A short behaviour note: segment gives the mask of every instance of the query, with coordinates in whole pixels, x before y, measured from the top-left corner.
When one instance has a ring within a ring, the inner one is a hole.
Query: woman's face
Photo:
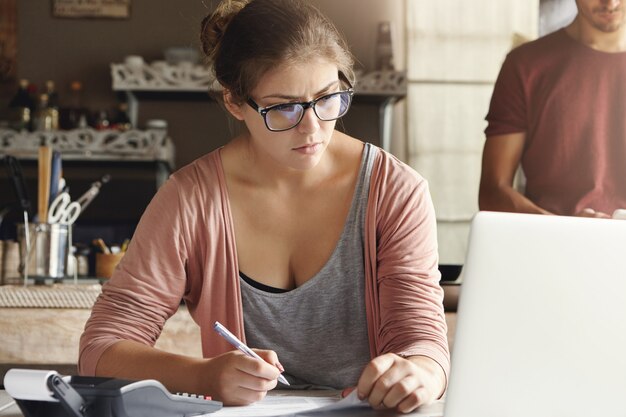
[[[275,162],[285,167],[300,170],[306,170],[314,167],[318,164],[330,142],[333,134],[336,121],[323,121],[318,118],[312,108],[306,109],[300,123],[291,129],[279,132],[269,131],[262,116],[246,102],[238,106],[234,116],[245,122],[250,133],[251,145],[256,153],[268,156]],[[295,65],[281,65],[263,75],[258,84],[253,90],[250,98],[261,108],[284,103],[308,102],[330,93],[340,91],[341,87],[338,77],[338,67],[322,59]]]

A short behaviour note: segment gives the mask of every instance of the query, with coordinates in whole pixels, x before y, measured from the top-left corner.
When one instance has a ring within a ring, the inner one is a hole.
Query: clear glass
[[[353,95],[353,88],[348,90],[336,92],[322,96],[314,100],[307,102],[290,103],[278,104],[262,108],[250,98],[247,103],[263,117],[266,127],[271,131],[283,131],[291,129],[298,125],[304,116],[306,109],[312,108],[317,117],[323,121],[330,121],[335,120],[345,115],[349,109]]]

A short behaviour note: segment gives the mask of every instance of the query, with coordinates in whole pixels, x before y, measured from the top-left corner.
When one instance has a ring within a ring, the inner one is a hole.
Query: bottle
[[[32,129],[32,109],[34,106],[29,91],[29,81],[26,79],[21,79],[16,93],[10,101],[8,106],[10,115],[9,114],[10,125],[14,130],[21,131],[27,131]]]
[[[88,127],[88,113],[83,104],[83,87],[81,81],[73,81],[70,85],[70,92],[68,96],[68,106],[63,108],[61,111],[61,117],[60,124],[62,129],[70,130],[71,129],[84,128]]]
[[[47,80],[45,84],[45,95],[46,93],[48,98],[47,102],[48,114],[51,120],[50,130],[58,130],[60,122],[60,113],[58,93],[57,93],[54,82],[51,80]]]
[[[129,117],[128,116],[128,107],[127,103],[119,103],[117,112],[116,116],[111,126],[112,128],[122,132],[132,129],[132,125]]]
[[[392,38],[392,30],[391,23],[388,21],[379,22],[375,51],[376,64],[375,65],[376,70],[383,71],[395,71]]]
[[[110,122],[106,110],[100,110],[97,115],[96,119],[94,122],[94,128],[97,130],[105,130],[110,129]]]
[[[76,255],[77,264],[76,262],[77,270],[77,275],[81,277],[87,277],[89,274],[89,263],[88,259],[89,255],[89,248],[83,247],[78,247]]]
[[[49,106],[49,97],[46,93],[42,93],[39,97],[37,111],[35,112],[35,116],[33,120],[34,124],[34,129],[37,131],[49,131],[58,129],[58,110]]]
[[[58,112],[59,108],[59,100],[58,93],[56,90],[54,82],[52,80],[48,80],[45,84],[46,88],[46,93],[48,96],[48,104],[50,108],[55,108]]]
[[[29,97],[30,97],[30,103],[31,125],[31,130],[33,130],[33,126],[32,126],[35,110],[36,112],[37,106],[38,95],[37,92],[38,90],[36,84],[32,83],[29,83],[27,88]]]

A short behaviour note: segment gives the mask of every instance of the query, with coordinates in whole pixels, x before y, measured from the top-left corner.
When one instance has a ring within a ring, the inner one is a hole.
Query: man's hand
[[[575,216],[581,217],[600,218],[611,218],[611,216],[605,213],[597,211],[591,208],[584,208],[584,209],[575,214]]]

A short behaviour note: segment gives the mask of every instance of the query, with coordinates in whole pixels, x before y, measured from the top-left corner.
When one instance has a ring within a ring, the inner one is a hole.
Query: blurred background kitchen
[[[211,83],[198,56],[200,20],[217,4],[217,0],[40,0],[34,1],[0,0],[0,156],[13,155],[20,164],[33,215],[38,214],[41,198],[39,145],[48,145],[62,155],[62,174],[73,201],[85,194],[95,182],[111,176],[71,227],[75,254],[89,259],[79,275],[95,276],[94,253],[104,250],[93,241],[99,237],[109,246],[122,247],[157,188],[172,172],[229,140],[233,130],[225,113],[209,94]],[[515,45],[567,25],[575,13],[574,0],[446,0],[435,2],[420,0],[313,0],[343,31],[357,60],[360,79],[353,107],[339,127],[351,135],[376,144],[397,155],[428,179],[438,218],[441,265],[463,265],[470,219],[476,211],[485,115],[495,80],[505,54]],[[5,214],[0,229],[5,259],[17,236],[17,224],[23,221],[23,213],[6,162],[0,169],[0,210]],[[15,110],[30,102],[28,120]]]

